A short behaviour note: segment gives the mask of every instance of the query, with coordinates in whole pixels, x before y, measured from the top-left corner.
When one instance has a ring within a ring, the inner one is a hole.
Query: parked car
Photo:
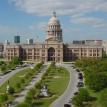
[[[80,72],[80,70],[78,69],[75,70],[78,72]]]
[[[83,80],[83,76],[82,73],[79,73],[78,76],[79,79]]]
[[[74,95],[77,95],[78,93],[79,92],[75,92]]]
[[[83,87],[84,85],[84,83],[82,82],[78,82],[77,87]]]
[[[71,105],[69,104],[64,104],[64,107],[71,107]]]

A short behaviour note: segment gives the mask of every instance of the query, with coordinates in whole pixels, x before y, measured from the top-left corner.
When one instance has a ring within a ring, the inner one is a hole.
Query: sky
[[[44,41],[46,36],[46,27],[48,23],[49,20],[52,16],[53,11],[55,11],[59,20],[60,20],[61,25],[63,32],[63,40],[66,42],[70,42],[73,40],[77,40],[94,39],[98,39],[107,40],[107,0],[0,0],[0,42],[4,42],[6,40],[10,40],[8,41],[13,42],[15,34],[16,35],[20,35],[21,37],[21,42],[26,42],[26,39],[31,38],[32,38],[36,41]]]

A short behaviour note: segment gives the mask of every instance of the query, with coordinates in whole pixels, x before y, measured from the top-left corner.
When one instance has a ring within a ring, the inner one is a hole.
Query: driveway
[[[49,106],[52,107],[64,107],[64,104],[69,104],[70,99],[73,97],[75,92],[78,91],[77,84],[79,80],[78,79],[78,72],[73,69],[72,70],[71,64],[62,64],[61,66],[65,67],[69,72],[70,74],[70,80],[67,88],[65,92],[55,101]]]
[[[29,68],[30,67],[25,67],[23,68],[14,70],[9,73],[6,74],[2,76],[0,76],[0,86],[3,84],[13,76],[17,73],[20,72],[25,69]]]

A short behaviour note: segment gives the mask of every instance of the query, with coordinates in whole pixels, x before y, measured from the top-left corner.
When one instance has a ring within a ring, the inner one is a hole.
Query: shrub
[[[106,89],[102,91],[99,97],[99,101],[102,107],[107,107],[107,89]]]
[[[79,93],[75,96],[73,97],[72,102],[75,106],[79,107],[83,107],[85,101],[86,102],[87,102],[91,100],[91,98],[87,90],[83,88],[82,87],[79,91]]]
[[[107,87],[107,76],[105,74],[97,73],[98,74],[94,73],[91,73],[87,75],[86,79],[86,83],[90,89],[97,91],[99,91]]]
[[[8,93],[10,94],[14,94],[15,92],[14,88],[13,87],[9,87]]]
[[[0,103],[5,103],[8,99],[8,95],[4,93],[5,94],[0,94]]]
[[[21,103],[16,106],[17,107],[31,107],[31,105],[27,103],[23,102],[25,103]]]

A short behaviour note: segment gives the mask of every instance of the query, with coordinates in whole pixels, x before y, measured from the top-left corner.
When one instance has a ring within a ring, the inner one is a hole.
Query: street
[[[25,69],[30,67],[25,67],[23,68],[14,70],[6,74],[7,75],[0,76],[0,86],[6,82],[8,79],[9,81],[9,77],[10,78],[16,74],[16,73],[20,72]]]
[[[69,104],[70,99],[74,96],[74,93],[78,91],[77,84],[79,80],[78,79],[78,72],[73,69],[72,70],[71,64],[62,64],[62,66],[66,68],[70,73],[70,80],[67,88],[65,92],[56,100],[49,106],[52,107],[64,107],[64,104]]]

